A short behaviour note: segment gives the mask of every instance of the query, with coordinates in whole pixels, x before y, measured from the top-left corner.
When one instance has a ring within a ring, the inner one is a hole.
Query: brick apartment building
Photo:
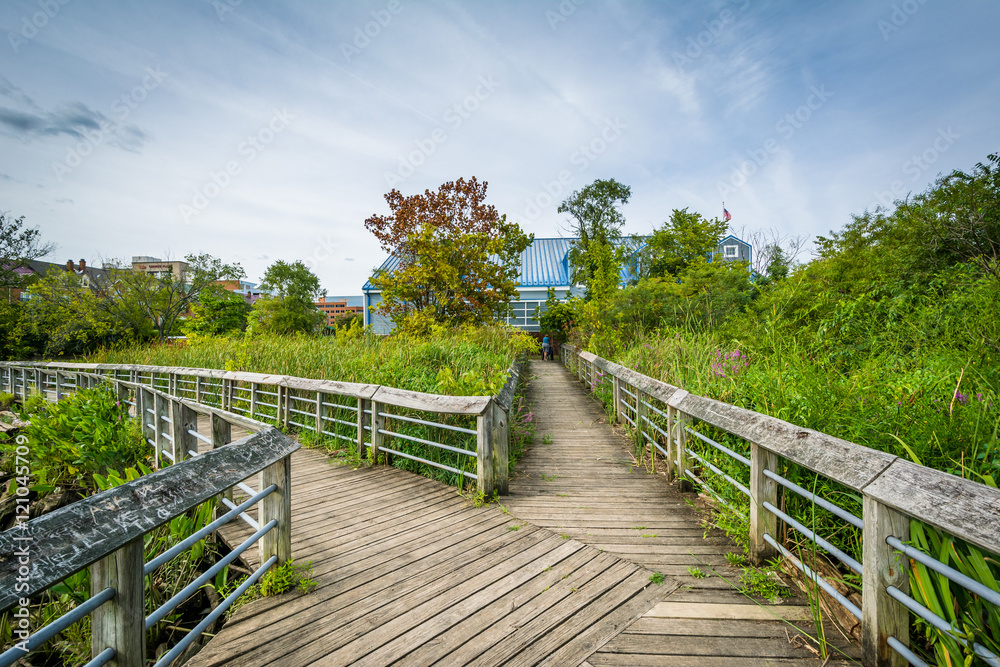
[[[342,315],[351,313],[362,314],[364,310],[363,297],[359,296],[326,296],[322,298],[314,304],[326,315],[327,321],[327,326],[332,326],[335,318]]]

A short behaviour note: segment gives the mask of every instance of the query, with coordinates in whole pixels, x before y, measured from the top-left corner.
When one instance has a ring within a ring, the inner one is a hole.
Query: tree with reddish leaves
[[[364,224],[378,239],[383,249],[400,260],[394,267],[377,272],[370,281],[381,292],[382,300],[377,307],[378,312],[390,316],[398,326],[423,327],[430,323],[450,325],[487,322],[507,312],[509,302],[515,298],[521,255],[534,238],[525,234],[516,223],[510,222],[492,206],[484,203],[488,183],[472,178],[443,183],[436,191],[426,190],[423,194],[404,196],[396,188],[384,196],[392,212],[388,215],[372,215]]]

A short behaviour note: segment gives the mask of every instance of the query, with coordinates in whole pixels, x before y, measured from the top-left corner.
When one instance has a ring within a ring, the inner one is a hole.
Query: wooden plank
[[[886,470],[884,474],[863,489],[866,495],[882,504],[911,516],[993,553],[1000,553],[1000,490],[943,472],[927,468],[898,458]]]
[[[383,386],[376,391],[371,400],[405,408],[449,414],[480,415],[486,410],[492,399],[487,396],[474,397],[470,396],[445,396],[420,392],[402,390]]]
[[[699,619],[764,621],[785,620],[799,622],[812,620],[811,609],[807,607],[796,606],[741,604],[737,605],[693,603],[681,603],[666,601],[658,604],[643,615],[643,617],[671,619]]]

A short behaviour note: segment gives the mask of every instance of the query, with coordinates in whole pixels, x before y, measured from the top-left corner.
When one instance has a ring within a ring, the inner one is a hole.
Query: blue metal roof
[[[518,287],[568,287],[570,283],[569,269],[567,255],[572,244],[577,238],[536,238],[521,254]],[[396,270],[400,263],[399,257],[394,254],[385,260],[378,271],[392,272]],[[367,291],[376,289],[368,280],[362,289]]]

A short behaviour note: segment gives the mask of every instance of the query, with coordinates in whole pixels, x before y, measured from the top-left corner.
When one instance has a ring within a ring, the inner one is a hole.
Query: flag
[[[723,214],[723,218],[726,222],[730,221],[732,216],[731,215],[724,207]]]

